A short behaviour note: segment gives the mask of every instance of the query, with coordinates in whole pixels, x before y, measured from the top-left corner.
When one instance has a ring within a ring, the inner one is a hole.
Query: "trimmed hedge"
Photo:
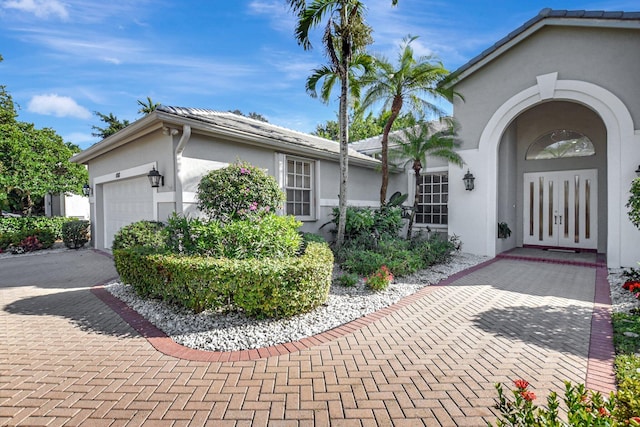
[[[186,255],[196,255],[214,257],[223,257],[237,259],[262,258],[279,258],[295,256],[301,247],[302,239],[297,230],[302,224],[292,216],[280,216],[273,214],[268,214],[261,218],[232,221],[228,223],[222,223],[218,221],[208,221],[195,218],[187,218],[177,215],[171,216],[165,229],[167,240],[166,247],[169,252]]]
[[[0,217],[0,237],[6,234],[23,233],[21,232],[34,233],[36,230],[50,232],[56,239],[62,239],[62,227],[64,223],[74,220],[74,218],[62,217],[29,216],[31,217],[21,217],[17,218],[13,217]]]
[[[123,227],[115,234],[112,246],[112,250],[121,249],[127,249],[137,246],[141,246],[156,249],[162,249],[166,244],[166,237],[163,233],[164,228],[164,224],[161,222],[142,220]]]
[[[222,306],[231,302],[250,316],[261,317],[288,317],[312,310],[326,301],[331,283],[333,266],[333,256],[327,244],[310,242],[302,256],[279,259],[234,259],[158,254],[140,247],[123,250],[114,250],[113,254],[117,270],[123,282],[131,284],[140,296],[157,298],[183,306],[197,312]]]
[[[86,220],[75,220],[64,223],[62,228],[63,240],[67,248],[76,250],[82,247],[90,241],[90,221]]]
[[[29,252],[52,247],[56,240],[54,235],[51,231],[45,230],[32,230],[30,231],[23,231],[12,233],[8,233],[0,235],[0,252],[8,249],[13,253],[18,253]]]

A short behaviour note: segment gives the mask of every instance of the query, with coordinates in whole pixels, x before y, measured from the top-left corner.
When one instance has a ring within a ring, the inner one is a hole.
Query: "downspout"
[[[181,173],[182,171],[182,155],[187,143],[190,139],[191,135],[191,125],[183,125],[183,132],[175,151],[175,193],[176,213],[181,214],[183,213],[183,185]]]

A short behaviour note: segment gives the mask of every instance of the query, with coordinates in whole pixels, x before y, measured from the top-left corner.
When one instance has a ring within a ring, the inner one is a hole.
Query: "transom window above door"
[[[537,138],[528,148],[525,158],[527,160],[541,160],[561,158],[567,158],[591,156],[595,154],[595,149],[591,140],[585,135],[576,131],[564,129],[559,129],[544,134]]]

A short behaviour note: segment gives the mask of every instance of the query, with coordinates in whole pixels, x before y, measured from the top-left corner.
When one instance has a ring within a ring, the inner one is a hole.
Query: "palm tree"
[[[332,91],[335,85],[339,80],[339,74],[336,68],[329,64],[312,70],[312,74],[308,78],[306,84],[306,90],[309,95],[314,98],[319,98],[323,103],[327,104],[330,100]],[[354,53],[348,70],[349,100],[353,108],[360,99],[360,95],[362,76],[372,71],[373,58],[369,55],[361,51]],[[319,93],[317,87],[322,80],[322,84]]]
[[[140,108],[137,113],[144,114],[148,114],[154,111],[160,104],[158,103],[154,103],[151,98],[147,96],[146,98],[146,102],[144,101],[138,100],[137,102],[140,107]]]
[[[372,42],[371,35],[371,28],[364,22],[365,8],[363,1],[357,0],[286,0],[293,12],[297,15],[298,20],[295,30],[295,36],[298,42],[306,50],[311,50],[310,31],[321,24],[326,16],[327,20],[324,31],[323,45],[330,62],[325,75],[335,74],[340,81],[341,85],[339,106],[340,179],[338,230],[336,241],[337,248],[343,245],[346,220],[348,167],[348,118],[349,72],[353,59],[354,53],[359,51]],[[392,0],[392,5],[396,4],[398,0]]]
[[[415,195],[407,232],[407,239],[411,239],[414,220],[419,201],[420,187],[420,172],[426,165],[428,156],[444,159],[461,167],[464,163],[460,155],[454,150],[459,144],[456,138],[457,126],[453,120],[449,118],[434,122],[421,122],[416,126],[404,129],[399,137],[392,137],[392,142],[398,146],[390,152],[392,160],[399,160],[404,161],[405,165],[411,163],[415,176]]]
[[[400,114],[404,104],[408,103],[414,111],[431,113],[441,117],[443,113],[431,100],[442,98],[451,101],[454,94],[453,90],[440,84],[448,79],[449,73],[440,62],[435,61],[433,57],[425,56],[416,59],[411,44],[418,37],[406,36],[401,47],[397,66],[392,65],[387,59],[379,56],[375,58],[376,71],[363,82],[367,89],[361,104],[363,110],[381,102],[383,110],[390,109],[391,113],[383,129],[381,157],[382,181],[380,192],[380,203],[385,204],[388,182],[388,144],[389,134],[396,119]]]

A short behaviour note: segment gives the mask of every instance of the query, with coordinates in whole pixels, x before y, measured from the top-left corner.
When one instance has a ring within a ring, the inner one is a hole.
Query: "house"
[[[640,171],[640,57],[636,53],[640,44],[640,12],[571,11],[543,9],[540,13],[454,72],[453,88],[462,96],[454,102],[453,116],[459,124],[460,152],[466,167],[450,166],[436,159],[429,160],[422,176],[421,214],[416,219],[419,225],[459,236],[467,252],[490,256],[518,247],[526,246],[598,252],[606,254],[608,267],[635,266],[640,259],[640,232],[629,220],[626,207],[631,182]],[[339,148],[334,142],[227,113],[187,108],[162,107],[78,155],[72,161],[88,165],[93,193],[90,197],[95,248],[109,248],[115,232],[122,226],[140,219],[165,220],[172,212],[195,214],[197,184],[203,173],[241,159],[268,170],[288,193],[286,212],[295,213],[304,222],[303,231],[316,231],[330,219],[331,209],[338,204]],[[349,185],[349,205],[377,206],[380,179],[375,158],[352,150],[350,154]],[[388,194],[398,191],[412,195],[415,181],[409,170],[405,173],[392,172]],[[153,168],[163,175],[163,185],[152,189],[146,177]],[[513,233],[507,238],[498,238],[498,223],[506,223]],[[475,187],[469,192],[462,180],[468,172],[475,177]],[[365,140],[356,147],[370,154],[374,152]],[[302,187],[288,185],[297,177]]]
[[[518,246],[604,252],[609,267],[636,266],[640,258],[640,231],[630,223],[626,207],[631,182],[640,172],[640,58],[636,53],[640,45],[640,12],[571,11],[543,9],[539,14],[455,71],[453,87],[461,96],[454,102],[453,115],[459,125],[460,153],[466,164],[463,168],[430,158],[422,174],[416,227],[428,227],[460,237],[466,251],[491,257]],[[353,148],[373,156],[379,151],[381,137],[374,137],[354,144]],[[508,238],[498,238],[498,223],[506,223],[512,233]],[[474,176],[474,190],[467,191],[462,180],[468,172]],[[414,179],[410,170],[407,191],[412,201]]]
[[[453,87],[463,97],[454,103],[454,117],[460,124],[461,154],[466,163],[465,169],[449,167],[449,233],[460,236],[466,251],[492,256],[509,249],[522,246],[553,247],[604,252],[610,267],[635,266],[640,259],[640,231],[629,222],[626,207],[631,181],[636,178],[640,155],[640,57],[637,53],[640,46],[640,12],[571,11],[543,9],[539,14],[454,72],[456,79]],[[466,191],[462,185],[452,185],[462,180],[468,168],[476,178],[474,191]],[[513,233],[509,239],[497,239],[498,222],[506,222]]]
[[[434,232],[445,235],[449,234],[449,213],[448,208],[449,186],[449,167],[458,168],[454,165],[449,165],[447,161],[436,157],[429,157],[419,177],[419,195],[413,228],[414,232],[425,231]],[[415,199],[416,187],[415,173],[412,168],[412,162],[407,159],[390,159],[391,169],[404,168],[405,172],[404,177],[405,187],[400,191],[408,196],[405,205],[412,206]],[[351,147],[359,152],[376,158],[380,157],[382,134],[352,143]],[[404,130],[396,130],[389,133],[388,148],[390,155],[398,148],[399,142],[405,139]],[[448,120],[430,122],[429,128],[434,132],[443,131],[449,127]],[[462,182],[456,184],[463,186]]]
[[[86,197],[80,195],[69,193],[63,193],[61,194],[48,194],[44,196],[45,212],[45,216],[61,216],[85,220],[90,220],[90,206]]]
[[[332,209],[338,206],[340,168],[338,143],[231,113],[200,109],[160,106],[153,112],[73,157],[71,161],[87,165],[90,178],[93,247],[100,249],[110,249],[115,233],[123,226],[139,220],[163,221],[173,214],[197,215],[196,191],[201,177],[207,172],[241,160],[264,169],[275,178],[287,195],[286,205],[283,212],[293,214],[303,222],[302,231],[329,233],[320,227],[331,219]],[[351,150],[349,154],[349,205],[378,206],[379,181],[378,160]],[[406,187],[402,173],[391,176],[390,191],[394,192]],[[152,188],[148,175],[153,171],[158,174],[158,186]]]

